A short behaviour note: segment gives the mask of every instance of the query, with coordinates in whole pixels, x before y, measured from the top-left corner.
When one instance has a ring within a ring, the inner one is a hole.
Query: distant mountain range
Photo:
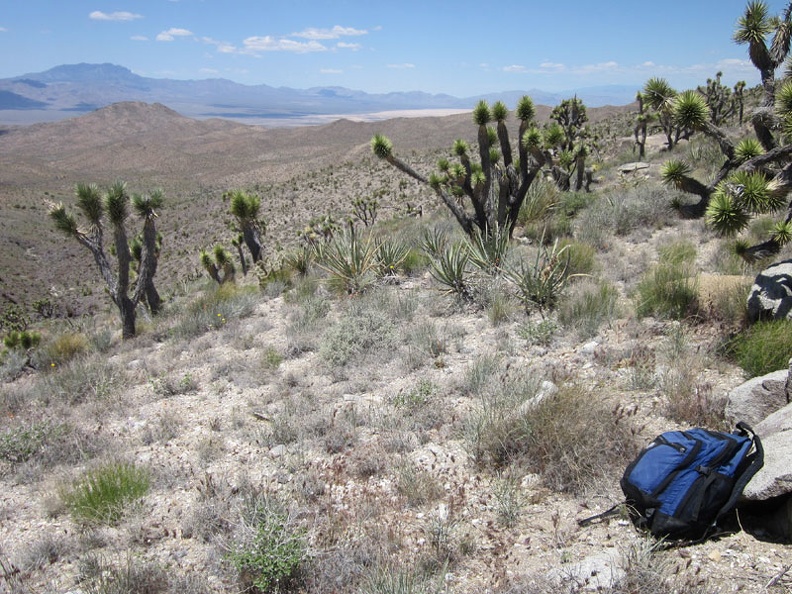
[[[279,123],[283,125],[325,122],[333,116],[344,117],[405,110],[471,109],[478,100],[501,101],[512,107],[522,95],[529,94],[536,104],[553,106],[566,98],[578,96],[590,107],[609,105],[625,105],[633,102],[637,88],[630,86],[606,86],[582,88],[560,93],[549,93],[539,90],[511,91],[464,98],[420,92],[396,92],[384,94],[372,94],[340,87],[319,87],[300,89],[262,85],[243,85],[224,79],[188,80],[158,79],[139,76],[124,67],[112,64],[84,64],[62,65],[40,73],[30,73],[0,80],[0,124],[26,124],[63,119],[95,110],[120,101],[138,101],[163,104],[186,116],[202,119],[216,117],[252,123]]]

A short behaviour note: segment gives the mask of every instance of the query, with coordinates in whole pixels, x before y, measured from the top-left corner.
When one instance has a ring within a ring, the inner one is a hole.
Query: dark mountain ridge
[[[219,117],[257,123],[275,120],[287,121],[293,125],[316,122],[304,119],[313,116],[349,116],[396,110],[471,109],[480,98],[492,101],[501,100],[512,106],[521,95],[529,94],[537,104],[554,105],[562,99],[578,95],[591,107],[606,105],[623,105],[631,102],[635,92],[634,88],[614,86],[572,90],[564,93],[548,93],[537,90],[515,90],[475,97],[458,98],[445,94],[432,94],[416,91],[375,94],[334,86],[297,89],[265,85],[243,85],[226,79],[180,80],[150,78],[137,75],[127,68],[112,64],[83,64],[61,65],[40,73],[28,73],[15,77],[0,80],[0,123],[28,124],[71,117],[121,101],[140,101],[148,103],[162,103],[184,115],[195,118]]]

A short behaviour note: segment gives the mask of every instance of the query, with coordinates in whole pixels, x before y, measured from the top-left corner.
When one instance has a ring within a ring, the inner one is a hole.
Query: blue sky
[[[226,78],[240,83],[290,87],[341,86],[373,93],[413,90],[467,97],[490,92],[537,89],[553,91],[608,84],[642,85],[651,76],[663,76],[677,89],[692,88],[722,70],[727,85],[743,79],[750,85],[759,84],[758,74],[747,60],[747,49],[732,42],[732,32],[747,0],[667,0],[659,2],[567,0],[476,2],[465,0],[149,0],[0,0],[0,79],[45,70],[60,64],[109,62],[127,67],[137,74],[148,77],[186,79]],[[774,0],[768,2],[772,14],[779,14],[787,2]]]

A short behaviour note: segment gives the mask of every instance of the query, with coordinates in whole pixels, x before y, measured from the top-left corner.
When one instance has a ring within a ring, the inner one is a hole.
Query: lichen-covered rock
[[[747,301],[748,319],[750,323],[763,320],[792,318],[792,260],[785,260],[774,264],[765,269],[756,277]]]

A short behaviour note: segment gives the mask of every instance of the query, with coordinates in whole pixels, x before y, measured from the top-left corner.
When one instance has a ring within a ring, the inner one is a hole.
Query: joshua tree
[[[231,241],[232,246],[236,249],[241,263],[243,276],[246,276],[248,272],[248,263],[243,249],[244,243],[244,235],[240,233],[234,238]]]
[[[473,119],[478,128],[478,142],[479,162],[471,160],[469,144],[461,140],[454,141],[453,152],[459,162],[452,164],[445,158],[438,163],[439,172],[427,179],[394,155],[393,145],[387,137],[377,133],[372,139],[371,144],[374,154],[420,182],[431,186],[465,232],[471,236],[477,231],[487,236],[505,231],[511,235],[517,220],[517,216],[531,184],[548,158],[542,149],[542,136],[534,123],[535,109],[530,97],[524,96],[517,104],[516,115],[520,122],[518,137],[517,158],[515,160],[506,124],[508,110],[501,101],[491,107],[482,99],[473,110]],[[493,128],[488,125],[494,120],[497,125]]]
[[[579,98],[563,100],[551,113],[550,118],[560,127],[563,134],[559,134],[551,125],[546,134],[546,142],[550,143],[552,138],[558,138],[557,145],[548,147],[556,149],[558,155],[558,165],[553,166],[551,170],[558,186],[563,190],[573,189],[577,192],[584,187],[585,167],[585,160],[594,145],[587,127],[588,118],[585,105]],[[571,185],[570,178],[575,173],[575,183]],[[590,179],[585,190],[589,189]]]
[[[678,93],[665,79],[655,77],[648,80],[641,94],[645,105],[654,111],[653,119],[665,135],[667,149],[671,151],[681,139],[689,137],[692,131],[681,124],[673,114],[673,105]]]
[[[645,147],[647,134],[648,124],[651,118],[649,114],[645,110],[645,102],[642,94],[639,90],[636,95],[636,101],[638,104],[638,113],[636,116],[634,129],[635,145],[638,146],[639,152],[639,159],[643,159],[645,156]]]
[[[155,286],[153,279],[156,273],[162,242],[162,235],[156,232],[153,224],[148,226],[144,224],[143,232],[131,242],[131,251],[134,259],[137,264],[137,272],[139,273],[144,255],[143,244],[154,247],[146,251],[146,257],[150,261],[146,264],[152,269],[145,289],[145,300],[152,314],[158,313],[161,308],[161,298]],[[147,196],[133,195],[132,203],[138,216],[143,220],[153,219],[157,217],[156,210],[160,209],[164,200],[162,190],[156,190]],[[153,238],[145,235],[153,233]]]
[[[675,204],[683,215],[694,217],[705,216],[708,224],[721,235],[733,235],[743,230],[753,215],[776,212],[784,208],[792,183],[792,144],[788,143],[792,132],[792,79],[785,80],[780,86],[775,83],[773,64],[779,64],[789,51],[791,1],[782,18],[768,18],[765,3],[752,1],[739,21],[735,39],[740,43],[749,43],[749,55],[761,74],[764,91],[763,104],[752,119],[757,137],[744,139],[735,145],[711,120],[709,108],[703,96],[693,91],[687,91],[672,103],[670,110],[677,124],[700,130],[717,141],[726,160],[711,182],[706,185],[691,177],[692,167],[680,159],[671,160],[663,166],[662,174],[664,181],[682,190],[700,196],[699,202],[692,205]],[[788,204],[786,219],[777,223],[767,241],[751,247],[738,243],[738,252],[748,261],[776,254],[792,237],[792,204]],[[767,49],[764,39],[774,33],[772,47]],[[781,130],[777,137],[774,130]]]
[[[230,207],[231,213],[235,218],[238,229],[241,233],[245,244],[249,249],[254,265],[263,259],[262,237],[266,231],[266,224],[259,217],[261,202],[258,196],[240,190],[236,190],[230,193]]]
[[[792,38],[792,1],[788,5],[780,17],[770,17],[767,3],[759,0],[750,0],[747,5],[744,13],[739,19],[732,39],[739,44],[748,44],[749,59],[759,71],[764,92],[763,105],[753,114],[752,121],[756,135],[766,151],[772,150],[776,145],[776,140],[772,133],[772,129],[776,120],[773,108],[775,100],[775,71],[782,65],[790,51],[790,42]],[[772,38],[769,48],[766,41],[772,34]]]
[[[212,279],[221,285],[227,282],[233,282],[235,275],[235,268],[230,255],[224,247],[218,244],[213,248],[213,256],[203,249],[200,254],[200,260],[202,265]]]
[[[107,287],[109,295],[119,310],[122,323],[122,335],[124,339],[135,337],[136,331],[136,307],[146,294],[147,287],[153,287],[152,281],[157,261],[155,211],[162,203],[162,194],[158,192],[146,197],[136,195],[133,199],[134,208],[143,221],[142,239],[140,263],[134,284],[130,281],[131,264],[133,259],[126,230],[130,199],[124,182],[116,182],[102,194],[95,184],[78,184],[76,188],[77,206],[87,220],[87,227],[81,228],[73,215],[69,213],[64,205],[50,203],[50,215],[59,230],[74,238],[91,252]],[[107,256],[104,245],[104,236],[106,220],[111,224],[113,237],[113,249],[117,262],[114,270]]]
[[[722,76],[722,72],[717,72],[714,79],[708,79],[705,86],[698,86],[698,92],[704,95],[705,99],[710,110],[710,117],[712,122],[716,127],[724,124],[735,116],[739,116],[741,125],[744,107],[743,104],[743,93],[746,83],[743,81],[736,83],[733,90],[722,84],[721,80]]]

